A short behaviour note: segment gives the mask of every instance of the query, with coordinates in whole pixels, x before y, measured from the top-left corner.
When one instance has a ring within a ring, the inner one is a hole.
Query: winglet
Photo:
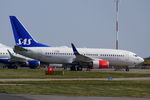
[[[74,53],[74,55],[80,55],[80,54],[77,50],[73,43],[71,43],[72,48]]]
[[[13,55],[13,53],[12,53],[7,49],[8,52],[10,56],[10,61],[13,62],[25,62],[26,64],[26,58],[20,55],[20,56]]]
[[[92,60],[92,58],[86,56],[79,53],[73,43],[71,43],[72,48],[75,56],[76,56],[75,61],[78,61],[81,62],[79,61],[84,62],[91,62]]]
[[[8,52],[11,57],[14,55],[7,49]]]

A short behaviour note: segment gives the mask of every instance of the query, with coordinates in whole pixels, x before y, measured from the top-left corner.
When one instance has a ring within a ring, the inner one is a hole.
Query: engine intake
[[[93,63],[93,68],[96,69],[104,69],[109,67],[109,62],[106,60],[94,60]]]
[[[35,68],[39,66],[40,66],[40,61],[36,60],[29,60],[27,65],[31,68]]]

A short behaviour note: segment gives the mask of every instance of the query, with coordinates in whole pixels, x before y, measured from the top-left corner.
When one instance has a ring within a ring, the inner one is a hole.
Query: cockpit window
[[[133,55],[136,57],[137,57],[137,55]]]

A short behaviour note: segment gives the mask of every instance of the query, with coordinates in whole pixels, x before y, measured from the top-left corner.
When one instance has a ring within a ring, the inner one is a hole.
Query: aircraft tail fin
[[[10,16],[10,20],[14,36],[15,40],[17,46],[26,47],[49,47],[46,45],[42,44],[35,41],[30,34],[31,33],[28,33],[26,29],[24,27],[15,16]]]

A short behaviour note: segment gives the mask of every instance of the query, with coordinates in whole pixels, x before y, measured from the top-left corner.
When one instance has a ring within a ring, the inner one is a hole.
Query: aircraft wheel
[[[77,71],[82,71],[82,66],[78,66],[77,69]]]
[[[127,65],[125,68],[125,71],[129,72],[127,71],[129,71],[129,67]]]
[[[71,66],[70,69],[70,71],[76,71],[76,66]]]

